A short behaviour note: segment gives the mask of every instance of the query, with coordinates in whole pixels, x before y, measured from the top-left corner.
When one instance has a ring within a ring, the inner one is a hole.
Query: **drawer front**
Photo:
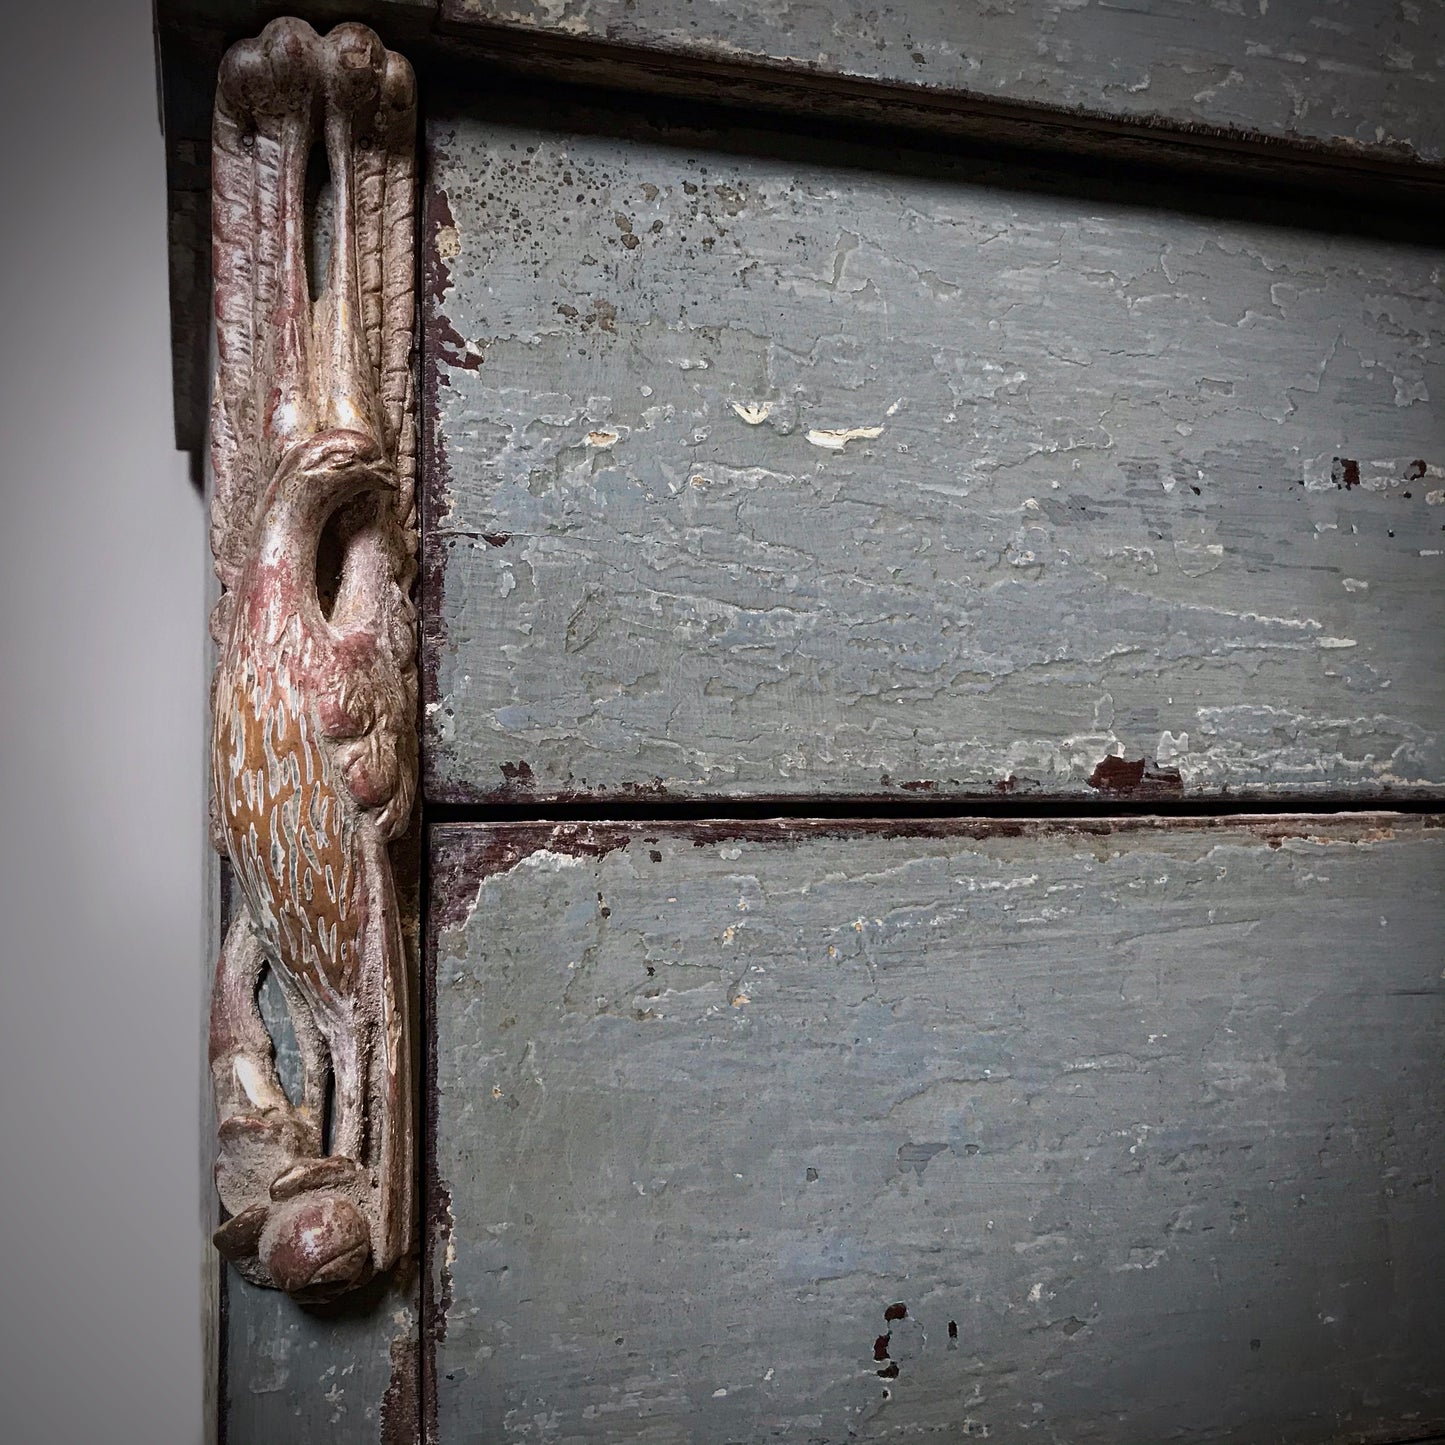
[[[632,828],[448,825],[432,832],[435,1064],[434,1402],[437,1445],[542,1439],[581,1442],[1062,1438],[1130,1445],[1169,1439],[1304,1442],[1417,1438],[1445,1425],[1445,1330],[1437,1304],[1445,1271],[1441,944],[1445,833],[1428,821],[1378,817],[1179,826],[727,824]]]
[[[429,797],[455,801],[580,795],[771,796],[1270,792],[1306,796],[1438,788],[1445,779],[1445,633],[1439,625],[1445,550],[1445,458],[1434,404],[1445,383],[1431,340],[1445,328],[1438,250],[1178,208],[1026,187],[1018,171],[739,130],[720,136],[600,112],[507,101],[506,118],[439,115],[429,129],[426,338],[431,437],[426,521],[425,765]]]

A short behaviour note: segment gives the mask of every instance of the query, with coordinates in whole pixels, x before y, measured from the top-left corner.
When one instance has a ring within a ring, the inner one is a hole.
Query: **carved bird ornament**
[[[412,367],[415,98],[411,68],[361,25],[340,25],[323,39],[301,21],[280,19],[227,53],[219,80],[213,139],[213,228],[218,367],[212,417],[213,549],[224,592],[212,622],[220,654],[213,694],[213,812],[238,897],[213,984],[210,1055],[218,1118],[217,1187],[230,1217],[216,1234],[217,1245],[248,1279],[315,1301],[359,1285],[411,1247],[413,1200],[408,969],[388,847],[409,825],[416,775],[415,622],[408,595],[414,572],[414,405]],[[282,1088],[257,992],[268,969],[288,1005],[302,1066],[297,1100]],[[329,265],[315,299],[308,264],[330,199]],[[330,195],[308,186],[314,152],[325,156]]]

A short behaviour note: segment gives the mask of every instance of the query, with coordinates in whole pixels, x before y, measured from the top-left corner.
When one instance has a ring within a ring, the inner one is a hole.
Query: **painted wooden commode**
[[[246,0],[160,0],[157,16],[170,173],[177,442],[213,460],[218,967],[211,1025],[217,1244],[214,1425],[224,1441],[754,1445],[754,1441],[1403,1442],[1445,1437],[1445,1071],[1445,628],[1445,436],[1440,425],[1445,14],[1439,6],[1014,4],[428,0],[265,6]]]

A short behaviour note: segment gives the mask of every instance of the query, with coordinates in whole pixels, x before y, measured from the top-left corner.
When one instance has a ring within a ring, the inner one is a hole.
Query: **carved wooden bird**
[[[364,27],[343,24],[322,39],[301,21],[279,20],[226,55],[217,96],[213,175],[218,373],[213,415],[213,547],[225,591],[212,626],[221,650],[213,698],[214,817],[240,896],[214,982],[210,1052],[219,1121],[218,1188],[231,1215],[216,1243],[250,1279],[314,1299],[340,1291],[391,1265],[410,1245],[413,1194],[407,963],[387,845],[408,826],[416,772],[414,622],[408,592],[414,568],[411,236],[413,220],[414,84],[409,67]],[[303,1075],[300,1101],[289,1099],[276,1074],[273,1044],[257,1006],[259,979],[268,966],[282,990],[295,1028]],[[306,260],[319,210],[307,195],[307,165],[319,140],[330,168],[332,221],[326,282],[313,302]]]

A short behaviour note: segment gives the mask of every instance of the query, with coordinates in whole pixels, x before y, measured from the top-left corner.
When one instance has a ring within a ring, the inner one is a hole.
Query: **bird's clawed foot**
[[[251,1283],[279,1287],[303,1302],[321,1302],[363,1283],[373,1271],[371,1232],[365,1208],[367,1181],[359,1166],[348,1158],[304,1152],[313,1144],[313,1133],[291,1115],[274,1111],[233,1116],[220,1125],[216,1173],[219,1192],[228,1203],[245,1204],[214,1233],[214,1244]]]

